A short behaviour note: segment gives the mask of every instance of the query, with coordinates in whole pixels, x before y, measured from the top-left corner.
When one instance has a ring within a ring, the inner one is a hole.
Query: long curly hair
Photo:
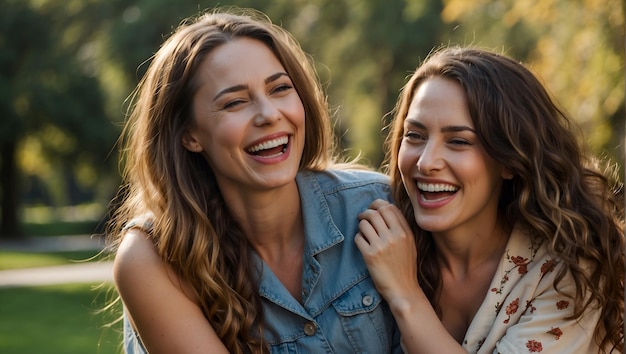
[[[546,243],[551,254],[559,258],[564,265],[555,281],[555,289],[568,271],[575,281],[575,318],[580,317],[588,306],[599,306],[602,318],[595,331],[595,338],[602,348],[608,345],[620,350],[623,346],[624,280],[623,186],[618,182],[615,171],[597,159],[585,155],[579,142],[580,132],[572,121],[556,104],[540,81],[523,65],[504,55],[478,48],[468,47],[445,47],[433,52],[418,68],[404,87],[394,110],[394,116],[386,143],[386,161],[396,203],[410,223],[416,236],[419,258],[419,281],[435,309],[441,284],[437,262],[437,251],[430,233],[420,229],[416,223],[412,206],[403,185],[398,167],[398,154],[403,136],[403,124],[413,97],[420,84],[431,77],[441,77],[458,83],[464,91],[472,121],[480,141],[489,156],[510,170],[515,177],[504,182],[498,206],[500,215],[508,225],[521,224]],[[581,262],[591,265],[589,269],[583,268]]]
[[[182,144],[183,133],[192,123],[192,99],[200,84],[197,72],[204,59],[216,48],[234,39],[245,37],[261,41],[274,53],[289,75],[304,106],[306,135],[300,169],[322,170],[335,162],[334,148],[335,144],[327,102],[312,62],[291,34],[272,22],[263,14],[255,10],[234,8],[219,8],[184,21],[164,43],[152,59],[146,73],[131,96],[130,112],[120,140],[122,145],[123,181],[107,232],[111,248],[114,252],[124,234],[123,227],[132,219],[147,213],[153,223],[150,233],[161,257],[193,291],[193,296],[201,301],[202,311],[230,353],[267,353],[269,349],[263,339],[261,302],[257,291],[259,275],[252,265],[250,247],[242,231],[228,211],[207,161],[199,154],[188,151]]]

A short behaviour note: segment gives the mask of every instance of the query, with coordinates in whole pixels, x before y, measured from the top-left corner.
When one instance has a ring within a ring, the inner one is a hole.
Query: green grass
[[[97,254],[100,252],[96,250],[86,251],[79,251],[57,252],[50,253],[32,252],[27,252],[5,251],[0,250],[0,270],[38,267],[68,264],[79,262],[87,260],[91,261],[95,260],[99,260],[103,257]]]
[[[111,284],[105,284],[101,289],[94,289],[97,284],[66,284],[53,286],[6,288],[0,288],[0,354],[28,354],[32,353],[61,354],[115,354],[122,353],[121,323],[117,322],[111,329],[107,327],[121,312],[120,304],[113,305],[113,310],[102,311],[114,295]],[[67,264],[88,260],[102,260],[98,250],[57,252],[23,252],[0,250],[0,270]],[[47,236],[95,233],[97,222],[52,222],[44,224],[29,223],[22,226],[28,236]]]
[[[112,322],[113,314],[118,315],[122,312],[118,303],[114,312],[98,313],[112,296],[110,284],[94,291],[94,284],[68,284],[55,286],[10,288],[0,288],[0,353],[7,354],[43,353],[50,354],[114,354],[121,353],[121,322],[116,323],[113,328],[106,328],[106,324]]]

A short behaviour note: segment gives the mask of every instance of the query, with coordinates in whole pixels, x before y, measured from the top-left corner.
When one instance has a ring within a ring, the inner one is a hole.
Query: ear
[[[203,151],[203,149],[201,145],[198,141],[189,130],[187,130],[183,133],[182,137],[181,142],[184,147],[189,150],[189,151],[198,153]]]
[[[507,167],[503,167],[501,173],[501,177],[506,180],[512,180],[514,177],[515,176],[513,172]]]

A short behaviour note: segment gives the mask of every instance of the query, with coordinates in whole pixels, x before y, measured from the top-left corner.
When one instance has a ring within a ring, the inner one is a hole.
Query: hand
[[[383,200],[375,200],[368,209],[359,215],[359,231],[355,237],[355,242],[362,254],[376,287],[388,303],[402,335],[402,348],[407,353],[467,353],[446,330],[419,285],[417,278],[417,253],[414,236],[406,220],[400,210],[395,206]]]
[[[421,292],[417,280],[417,253],[414,236],[404,216],[396,206],[384,200],[375,200],[366,211],[359,214],[359,231],[355,237],[355,242],[362,254],[377,289],[390,304],[395,301],[411,301],[411,297]]]

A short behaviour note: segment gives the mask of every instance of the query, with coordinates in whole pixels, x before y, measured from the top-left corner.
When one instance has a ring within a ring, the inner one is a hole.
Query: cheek
[[[238,119],[227,119],[229,120],[218,121],[220,122],[214,121],[211,127],[205,130],[204,139],[205,153],[212,159],[220,160],[225,158],[225,150],[240,149],[243,142],[243,135],[245,131],[245,127],[237,123]]]
[[[476,185],[485,186],[489,187],[494,185],[500,180],[500,173],[493,163],[483,156],[479,154],[476,154],[472,156],[466,156],[465,158],[456,160],[454,163],[458,167],[456,172],[460,174],[463,173],[463,178],[469,183]]]
[[[304,107],[302,103],[298,97],[297,99],[290,103],[288,108],[290,113],[291,119],[292,120],[294,125],[300,126],[304,126],[305,122],[305,115],[306,115]]]
[[[405,144],[401,144],[400,148],[398,152],[398,168],[403,176],[406,175],[410,175],[411,171],[416,167],[417,162],[419,158],[419,150],[410,147]]]

